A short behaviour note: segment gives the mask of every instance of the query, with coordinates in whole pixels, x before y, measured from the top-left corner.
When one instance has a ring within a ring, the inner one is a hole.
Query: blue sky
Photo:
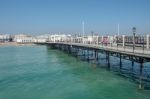
[[[38,34],[51,33],[59,33],[57,32],[66,33],[77,33],[82,32],[82,22],[84,19],[85,25],[85,29],[86,33],[90,33],[92,31],[107,35],[110,34],[117,34],[117,28],[118,22],[120,25],[120,34],[131,34],[132,30],[131,30],[133,26],[137,27],[137,34],[150,34],[150,0],[0,0],[0,33],[8,33],[12,34],[19,33]]]

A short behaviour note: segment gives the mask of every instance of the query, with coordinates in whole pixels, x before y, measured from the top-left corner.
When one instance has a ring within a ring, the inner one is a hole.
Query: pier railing
[[[126,52],[130,53],[141,54],[150,55],[150,49],[148,49],[144,47],[137,47],[139,46],[135,47],[134,51],[133,49],[133,46],[131,45],[122,46],[122,44],[111,43],[109,44],[97,43],[99,44],[95,43],[89,43],[91,44],[84,42],[85,43],[79,42],[81,43],[71,42],[46,42],[49,43],[60,43],[65,44],[76,45],[85,46],[94,47],[102,49],[106,49],[118,51]]]

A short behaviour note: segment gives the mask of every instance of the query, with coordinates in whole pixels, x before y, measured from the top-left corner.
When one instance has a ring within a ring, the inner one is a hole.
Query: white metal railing
[[[118,45],[116,43],[112,43],[108,44],[109,43],[105,44],[107,43],[103,44],[103,43],[96,44],[98,43],[90,43],[86,42],[82,43],[82,42],[79,43],[71,41],[73,42],[68,41],[66,42],[62,41],[64,42],[60,41],[62,42],[58,41],[60,42],[52,42],[55,43],[62,43],[74,45],[88,46],[100,48],[104,49],[115,50],[116,52],[116,50],[124,52],[128,52],[132,53],[143,54],[150,55],[150,49],[145,48],[143,49],[142,47],[138,47],[133,50],[133,47],[129,46],[122,46],[124,45],[120,46],[116,46]]]

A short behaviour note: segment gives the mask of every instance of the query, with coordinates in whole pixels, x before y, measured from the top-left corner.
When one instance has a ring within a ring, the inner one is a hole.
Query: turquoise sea
[[[62,52],[58,50],[51,49],[45,46],[31,45],[29,46],[0,46],[0,99],[150,99],[150,91],[139,90],[138,85],[127,78],[116,75],[115,73],[104,68],[98,68],[95,64],[87,63],[89,62],[79,60],[72,56]]]

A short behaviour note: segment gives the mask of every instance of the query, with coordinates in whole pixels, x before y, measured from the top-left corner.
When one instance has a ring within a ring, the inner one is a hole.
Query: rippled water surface
[[[79,60],[69,55],[57,50],[50,49],[45,46],[1,46],[0,49],[0,99],[150,99],[150,91],[145,91],[139,90],[137,84],[127,79],[117,75],[114,73],[103,68],[98,68],[93,64],[88,63],[84,61]]]

